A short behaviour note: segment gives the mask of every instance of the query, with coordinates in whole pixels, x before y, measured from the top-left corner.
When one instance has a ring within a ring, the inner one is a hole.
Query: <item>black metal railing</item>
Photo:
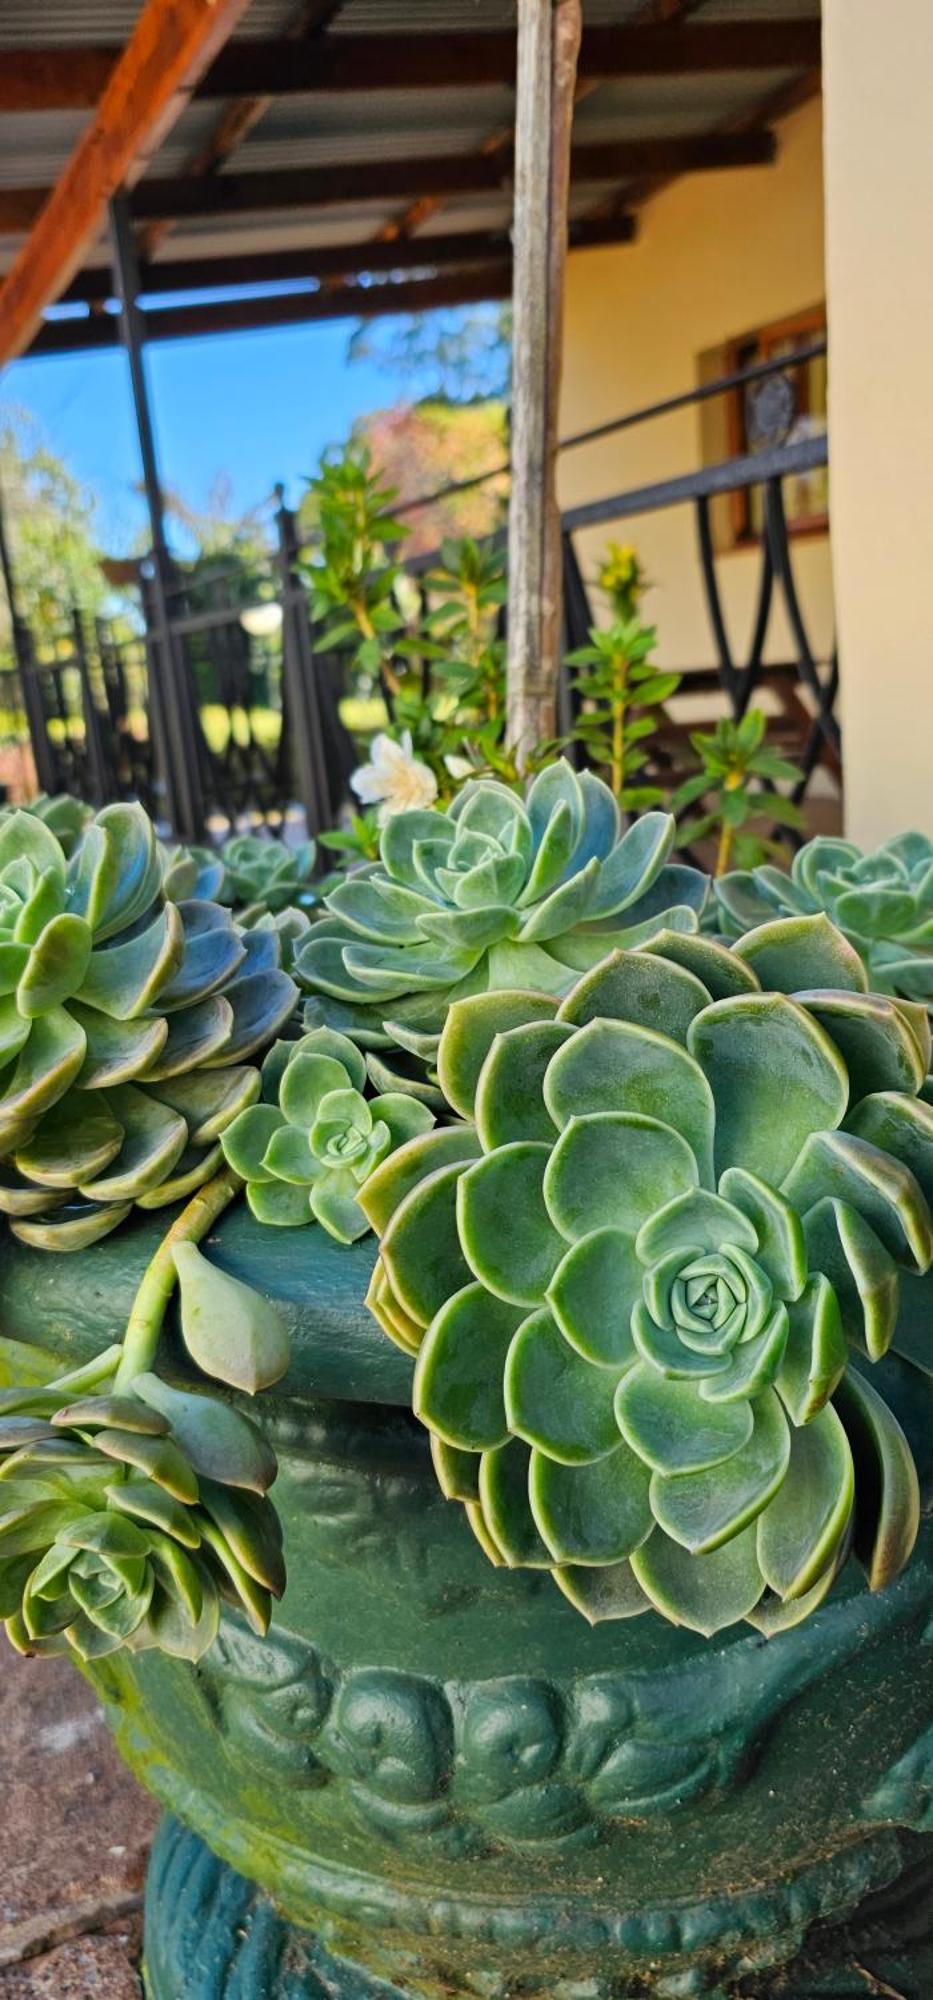
[[[96,803],[137,795],[179,837],[198,840],[250,822],[280,834],[297,813],[315,834],[335,823],[356,755],[338,710],[345,683],[344,662],[319,650],[303,568],[309,548],[278,488],[274,540],[265,563],[248,569],[231,559],[185,566],[154,555],[139,565],[135,619],[88,621],[69,611],[54,642],[40,646],[17,611],[12,619],[14,659],[3,679],[3,730],[28,739],[40,787],[78,791]],[[816,341],[786,358],[756,364],[564,439],[564,452],[738,390],[761,395],[760,449],[572,507],[563,514],[564,624],[568,649],[581,643],[595,617],[575,544],[580,533],[679,507],[691,510],[714,664],[684,665],[683,691],[706,698],[711,714],[724,697],[737,718],[765,686],[776,698],[781,737],[802,765],[801,799],[820,765],[839,780],[841,743],[834,708],[838,684],[836,652],[822,658],[807,628],[784,505],[784,481],[828,465],[826,435],[796,437],[792,370],[826,350]],[[730,635],[713,532],[713,508],[721,496],[754,492],[760,497],[759,571],[751,642],[740,656]],[[677,720],[676,704],[664,712],[653,752],[660,778],[676,766],[688,726]],[[402,514],[502,475],[506,467],[500,467],[403,504]],[[791,657],[773,663],[771,638],[779,609],[793,641]],[[572,720],[573,689],[564,678],[560,692],[560,727]],[[432,553],[410,565],[422,577],[437,560]]]

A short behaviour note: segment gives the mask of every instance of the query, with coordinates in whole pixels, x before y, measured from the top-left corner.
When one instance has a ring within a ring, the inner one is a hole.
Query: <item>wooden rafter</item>
[[[42,207],[30,235],[0,288],[0,363],[5,363],[27,346],[45,307],[55,300],[80,263],[99,229],[108,202],[120,187],[131,183],[176,121],[197,82],[245,10],[248,0],[147,0],[132,35],[110,77],[94,115],[78,141],[59,182]]]
[[[198,88],[199,97],[246,98],[340,91],[407,90],[511,84],[515,75],[515,36],[509,29],[417,35],[364,34],[339,36],[321,46],[281,41],[237,43],[224,49]],[[579,70],[583,79],[815,67],[820,61],[820,22],[788,19],[687,24],[677,18],[616,27],[592,26],[584,31]],[[70,47],[32,47],[4,51],[0,89],[0,110],[91,108],[109,82],[122,55],[112,47],[80,51]]]
[[[388,160],[204,177],[147,178],[134,191],[131,207],[136,222],[334,207],[346,203],[494,192],[511,183],[512,149],[507,154],[468,154],[397,161]],[[573,148],[572,171],[577,182],[615,181],[647,173],[682,173],[770,163],[776,154],[773,136],[768,129],[739,134],[668,137],[583,145]],[[23,188],[0,192],[0,230],[15,230],[42,205],[48,191]]]
[[[342,317],[371,318],[386,312],[420,312],[442,306],[506,297],[511,287],[511,257],[502,257],[463,270],[384,284],[350,284],[309,294],[293,294],[164,308],[155,307],[140,313],[141,332],[146,342],[292,325]],[[119,323],[113,314],[96,313],[84,319],[65,318],[46,322],[30,349],[33,355],[86,351],[119,344]]]
[[[275,100],[269,95],[235,98],[222,110],[205,143],[189,156],[183,171],[190,174],[209,175],[217,172],[262,120]],[[284,31],[286,39],[316,41],[330,24],[340,9],[343,0],[303,0]],[[139,247],[141,257],[151,257],[171,229],[171,223],[150,224]]]
[[[160,259],[157,263],[141,267],[141,289],[151,295],[261,284],[274,285],[297,280],[350,279],[356,276],[410,270],[430,271],[498,261],[510,255],[509,231],[499,230],[460,232],[444,236],[367,241],[286,251],[219,255],[211,258]],[[632,220],[621,214],[608,222],[581,222],[570,225],[571,248],[632,242],[635,232]],[[99,267],[82,271],[62,295],[61,303],[101,304],[114,296],[111,269]]]

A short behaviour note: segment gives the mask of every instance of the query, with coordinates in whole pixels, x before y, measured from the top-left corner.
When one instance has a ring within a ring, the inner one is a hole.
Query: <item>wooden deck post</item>
[[[507,680],[507,736],[523,764],[536,741],[555,734],[560,639],[561,551],[556,485],[557,416],[560,383],[571,129],[581,26],[581,0],[519,0],[513,252],[512,478],[509,517],[509,630]]]

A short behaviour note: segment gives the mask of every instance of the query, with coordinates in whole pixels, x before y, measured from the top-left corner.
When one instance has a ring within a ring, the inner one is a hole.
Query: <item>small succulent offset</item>
[[[0,1390],[0,1613],[14,1648],[28,1654],[70,1653],[87,1662],[125,1647],[137,1651],[154,1648],[196,1661],[216,1637],[222,1600],[237,1606],[260,1635],[268,1628],[272,1600],[285,1589],[281,1529],[267,1492],[276,1475],[275,1455],[250,1417],[214,1396],[174,1388],[153,1371],[162,1318],[177,1273],[182,1286],[182,1329],[190,1354],[208,1374],[251,1392],[281,1377],[289,1363],[288,1337],[274,1308],[244,1285],[209,1266],[191,1238],[206,1229],[239,1186],[235,1176],[221,1175],[181,1217],[145,1275],[123,1340],[80,1369],[56,1376],[47,1356],[32,1353],[31,1382]]]
[[[918,1482],[907,1440],[865,1371],[891,1347],[928,1369],[933,1180],[933,1111],[918,1096],[930,1055],[924,1010],[870,994],[859,958],[824,918],[775,923],[732,951],[712,940],[671,934],[643,950],[613,952],[565,997],[488,993],[455,1002],[441,1040],[438,1072],[450,1102],[465,1120],[415,1140],[373,1173],[360,1198],[382,1241],[368,1301],[385,1332],[415,1357],[414,1397],[444,1493],[460,1501],[492,1562],[549,1569],[570,1601],[592,1622],[648,1610],[707,1635],[745,1618],[767,1635],[800,1621],[825,1598],[852,1546],[878,1589],[908,1561],[918,1526]]]
[[[242,933],[228,912],[209,899],[173,901],[164,889],[163,864],[151,824],[139,805],[112,805],[90,820],[69,858],[45,822],[27,812],[0,818],[0,1202],[17,1236],[42,1247],[66,1250],[93,1241],[121,1221],[134,1201],[151,1208],[183,1197],[208,1178],[218,1164],[218,1132],[261,1087],[247,1059],[267,1047],[293,1010],[296,988],[280,967],[280,944],[274,933]]]
[[[223,882],[218,892],[220,901],[233,906],[238,921],[248,926],[267,913],[275,915],[291,907],[302,910],[312,907],[316,899],[311,884],[317,853],[315,841],[310,839],[291,847],[278,840],[257,835],[236,835],[226,841],[220,852],[223,868]]]
[[[324,1027],[292,1043],[278,1043],[267,1058],[263,1072],[266,1101],[243,1110],[222,1135],[221,1144],[229,1165],[245,1180],[248,1205],[259,1222],[288,1228],[317,1221],[340,1242],[353,1243],[371,1227],[357,1199],[364,1180],[392,1151],[434,1126],[433,1112],[409,1095],[394,1091],[366,1099],[367,1072],[363,1055],[347,1038]]]
[[[866,854],[848,840],[822,836],[810,840],[796,854],[789,874],[768,866],[726,874],[715,886],[723,932],[736,937],[778,915],[825,911],[864,957],[874,990],[933,1004],[933,840],[918,832],[908,832]]]
[[[326,911],[295,958],[295,976],[313,996],[309,1013],[375,1052],[369,1067],[376,1083],[420,1090],[432,1102],[430,1071],[450,1001],[486,989],[530,989],[559,996],[615,945],[632,945],[665,926],[693,932],[708,891],[707,878],[693,868],[667,864],[675,827],[668,815],[651,812],[621,833],[618,807],[608,787],[587,771],[579,776],[561,759],[535,778],[524,801],[495,779],[467,783],[447,810],[407,811],[391,819],[382,831],[379,862],[355,871],[325,897]],[[379,1051],[402,1049],[417,1060],[410,1077]]]

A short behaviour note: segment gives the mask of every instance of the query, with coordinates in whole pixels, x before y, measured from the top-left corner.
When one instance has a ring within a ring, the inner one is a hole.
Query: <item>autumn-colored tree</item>
[[[468,536],[481,539],[502,524],[508,479],[501,471],[488,481],[406,513],[406,503],[502,466],[508,455],[507,422],[505,405],[497,399],[458,404],[440,400],[391,406],[359,419],[353,430],[354,440],[367,445],[386,486],[397,489],[396,511],[400,511],[410,532],[405,547],[408,557],[437,549],[444,539]]]

